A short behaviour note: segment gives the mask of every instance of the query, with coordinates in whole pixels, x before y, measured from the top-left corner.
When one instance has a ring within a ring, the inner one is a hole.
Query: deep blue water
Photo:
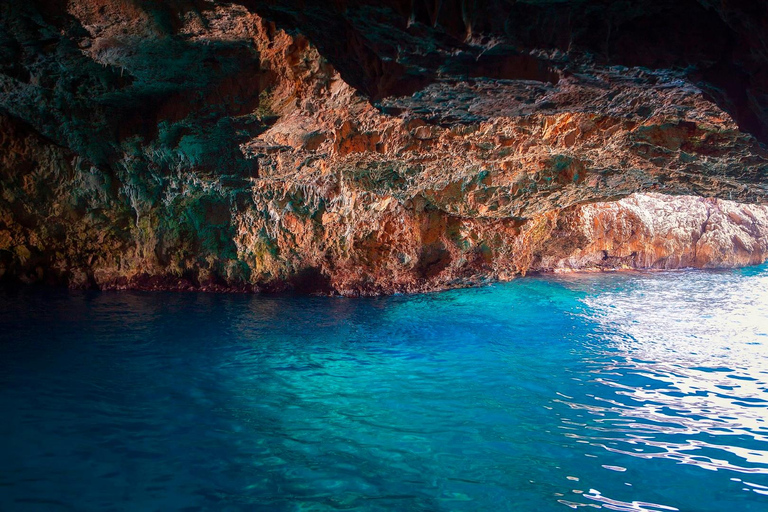
[[[768,266],[737,271],[532,277],[490,287],[424,295],[369,299],[161,293],[86,293],[32,289],[0,292],[0,511],[211,510],[303,511],[344,510],[450,511],[561,510],[584,507],[612,510],[768,511]]]

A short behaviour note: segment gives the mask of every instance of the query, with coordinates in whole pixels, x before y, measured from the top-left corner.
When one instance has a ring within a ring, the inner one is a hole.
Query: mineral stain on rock
[[[337,2],[72,0],[45,2],[11,0],[0,5],[0,280],[62,284],[77,288],[278,291],[356,295],[427,291],[507,279],[533,271],[638,268],[725,267],[761,263],[768,255],[768,148],[768,79],[765,75],[768,8],[759,2],[637,2],[631,10],[610,2],[341,1]]]

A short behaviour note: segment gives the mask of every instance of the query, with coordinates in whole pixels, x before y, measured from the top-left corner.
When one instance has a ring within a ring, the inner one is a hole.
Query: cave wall
[[[693,235],[651,227],[652,234],[627,241],[616,220],[626,217],[616,212],[600,217],[624,245],[610,245],[610,236],[587,230],[591,208],[611,210],[614,201],[639,191],[702,196],[756,203],[765,202],[768,153],[764,144],[763,7],[701,2],[421,2],[251,2],[92,0],[13,2],[0,4],[0,279],[106,288],[314,291],[365,294],[429,290],[508,278],[535,269],[733,265],[764,260],[762,207],[753,206],[749,230],[730,217],[727,232],[747,234],[721,237],[711,256],[673,258],[656,248],[677,237],[684,253]],[[677,222],[700,213],[702,203],[692,199],[679,205]]]
[[[247,0],[241,3],[279,22],[280,26],[305,32],[338,69],[345,80],[374,99],[413,93],[437,79],[474,77],[549,80],[558,75],[587,72],[597,67],[621,66],[673,70],[698,87],[736,120],[742,130],[749,132],[765,143],[768,139],[768,3],[749,0],[566,0],[338,0],[332,3],[321,0]]]

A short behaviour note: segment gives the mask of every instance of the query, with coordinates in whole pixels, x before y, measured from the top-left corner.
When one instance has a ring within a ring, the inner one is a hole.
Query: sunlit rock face
[[[764,261],[767,225],[764,207],[675,195],[696,195],[761,204],[767,195],[766,108],[765,6],[750,3],[640,2],[630,10],[585,0],[580,2],[259,2],[74,0],[67,2],[4,2],[0,8],[0,278],[66,284],[73,287],[337,292],[350,295],[421,291],[507,279],[532,270],[734,266]]]
[[[548,239],[537,252],[534,267],[543,270],[622,269],[672,269],[689,267],[704,268],[730,268],[763,263],[768,257],[768,206],[746,205],[726,200],[685,196],[666,196],[658,194],[637,194],[615,202],[584,205],[561,213]]]

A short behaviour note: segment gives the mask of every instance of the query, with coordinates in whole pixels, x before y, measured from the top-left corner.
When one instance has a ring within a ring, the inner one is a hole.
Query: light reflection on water
[[[0,510],[386,510],[463,511],[600,509],[625,511],[710,510],[768,511],[768,267],[741,271],[582,275],[529,278],[491,287],[437,294],[365,300],[189,294],[77,293],[32,291],[0,295],[0,451]]]
[[[768,475],[768,285],[768,277],[765,273],[744,278],[740,273],[695,273],[695,280],[688,273],[666,273],[658,278],[641,275],[630,276],[622,287],[586,296],[582,300],[587,307],[584,317],[596,323],[599,339],[609,342],[607,351],[599,352],[590,362],[599,366],[591,370],[594,382],[606,387],[600,393],[561,402],[574,410],[587,411],[592,419],[581,424],[579,433],[565,433],[567,437],[614,453],[641,459],[665,459],[711,471],[729,471],[746,475],[729,479],[744,484],[742,490],[768,496],[768,486],[748,481],[750,475]],[[608,500],[593,488],[585,497],[624,510],[654,510],[665,508],[657,504]],[[571,278],[577,289],[583,287],[582,277]],[[620,467],[610,467],[615,470],[626,471]]]

